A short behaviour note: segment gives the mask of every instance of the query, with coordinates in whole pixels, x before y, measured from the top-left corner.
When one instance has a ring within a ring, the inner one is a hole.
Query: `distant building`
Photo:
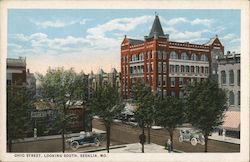
[[[220,132],[224,131],[226,136],[228,136],[240,138],[240,109],[241,101],[240,103],[241,98],[240,83],[240,54],[227,52],[227,55],[222,56],[217,58],[218,64],[218,82],[219,86],[227,91],[227,95],[228,99],[227,104],[227,110],[225,113],[224,123],[220,126]]]
[[[34,96],[36,93],[36,79],[34,74],[29,72],[31,71],[28,68],[26,71],[26,58],[20,57],[18,58],[7,58],[7,70],[6,68],[7,77],[6,75],[7,85],[11,85],[26,86],[32,93]]]
[[[158,15],[156,15],[149,35],[144,37],[144,40],[130,39],[126,35],[121,44],[121,91],[123,98],[127,99],[131,98],[131,94],[130,94],[132,86],[137,80],[141,80],[151,87],[152,91],[162,96],[170,95],[172,96],[183,97],[183,92],[182,88],[187,82],[200,81],[207,78],[211,74],[216,80],[218,68],[216,57],[224,55],[224,48],[217,35],[205,44],[195,44],[187,42],[175,42],[169,40],[169,35],[164,33]]]
[[[220,87],[227,90],[228,92],[228,101],[227,106],[228,104],[228,110],[231,110],[240,111],[240,97],[241,99],[240,90],[240,54],[232,53],[228,52],[227,55],[220,57],[217,58],[218,64],[218,82]]]
[[[120,85],[120,75],[115,68],[112,68],[110,72],[108,73],[104,72],[103,69],[100,68],[97,73],[98,74],[94,74],[92,70],[88,77],[88,94],[90,99],[92,95],[94,90],[95,90],[99,87],[109,84],[113,85],[111,86],[116,86],[118,89],[119,91]]]
[[[18,59],[11,58],[7,58],[7,71],[6,69],[7,75],[6,77],[7,81],[7,85],[26,85],[27,78],[26,69],[26,58],[19,57]]]

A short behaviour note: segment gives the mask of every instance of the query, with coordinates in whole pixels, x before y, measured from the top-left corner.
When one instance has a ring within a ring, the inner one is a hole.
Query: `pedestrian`
[[[167,144],[167,149],[170,154],[171,151],[171,146],[172,144],[170,139],[168,139]]]

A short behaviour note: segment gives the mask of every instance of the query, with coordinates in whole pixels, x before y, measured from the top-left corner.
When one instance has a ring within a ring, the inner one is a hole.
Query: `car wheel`
[[[96,137],[95,142],[95,146],[100,146],[100,142]]]
[[[74,142],[71,142],[70,146],[72,150],[77,150],[79,147],[79,143],[76,141],[72,141]]]
[[[194,146],[197,145],[197,139],[196,138],[192,138],[191,140],[191,144]]]
[[[183,142],[183,136],[180,136],[179,138],[179,142]]]

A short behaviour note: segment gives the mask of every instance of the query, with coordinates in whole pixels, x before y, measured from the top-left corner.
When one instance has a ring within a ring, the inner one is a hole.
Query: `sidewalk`
[[[116,144],[116,148],[112,148],[110,149],[110,153],[142,153],[142,145],[139,143],[134,143],[130,144],[123,145],[120,147],[119,148]],[[164,146],[159,145],[152,143],[150,144],[145,144],[144,147],[144,153],[168,153],[168,149],[167,151]],[[108,151],[105,149],[100,151],[94,151],[97,153],[105,153]],[[176,151],[171,153],[179,152],[181,152],[177,150],[173,150]],[[92,152],[94,152],[93,150]]]
[[[228,137],[224,137],[224,138],[223,140],[223,136],[219,136],[217,131],[216,133],[212,133],[212,135],[208,137],[209,139],[213,140],[217,140],[218,141],[231,143],[236,144],[240,144],[240,139],[236,138]]]

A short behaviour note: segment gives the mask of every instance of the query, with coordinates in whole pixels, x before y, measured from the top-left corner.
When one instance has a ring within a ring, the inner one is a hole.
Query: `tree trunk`
[[[207,152],[207,148],[208,140],[208,135],[206,134],[204,135],[205,141],[205,148],[204,152]]]
[[[64,154],[65,150],[65,135],[64,137],[65,131],[65,123],[66,125],[65,118],[66,111],[66,107],[64,104],[63,113],[63,119],[62,132],[62,151]]]
[[[142,134],[145,135],[144,130],[144,124],[143,122],[142,130]],[[144,143],[142,143],[142,153],[144,153]]]
[[[148,144],[150,144],[150,126],[147,126],[148,136]]]
[[[173,129],[169,129],[170,138],[171,144],[171,151],[173,151]]]
[[[110,141],[110,124],[108,123],[105,124],[106,129],[107,137],[106,145],[107,153],[109,153]]]
[[[12,142],[11,138],[8,138],[8,143],[7,152],[11,152],[12,150]]]

